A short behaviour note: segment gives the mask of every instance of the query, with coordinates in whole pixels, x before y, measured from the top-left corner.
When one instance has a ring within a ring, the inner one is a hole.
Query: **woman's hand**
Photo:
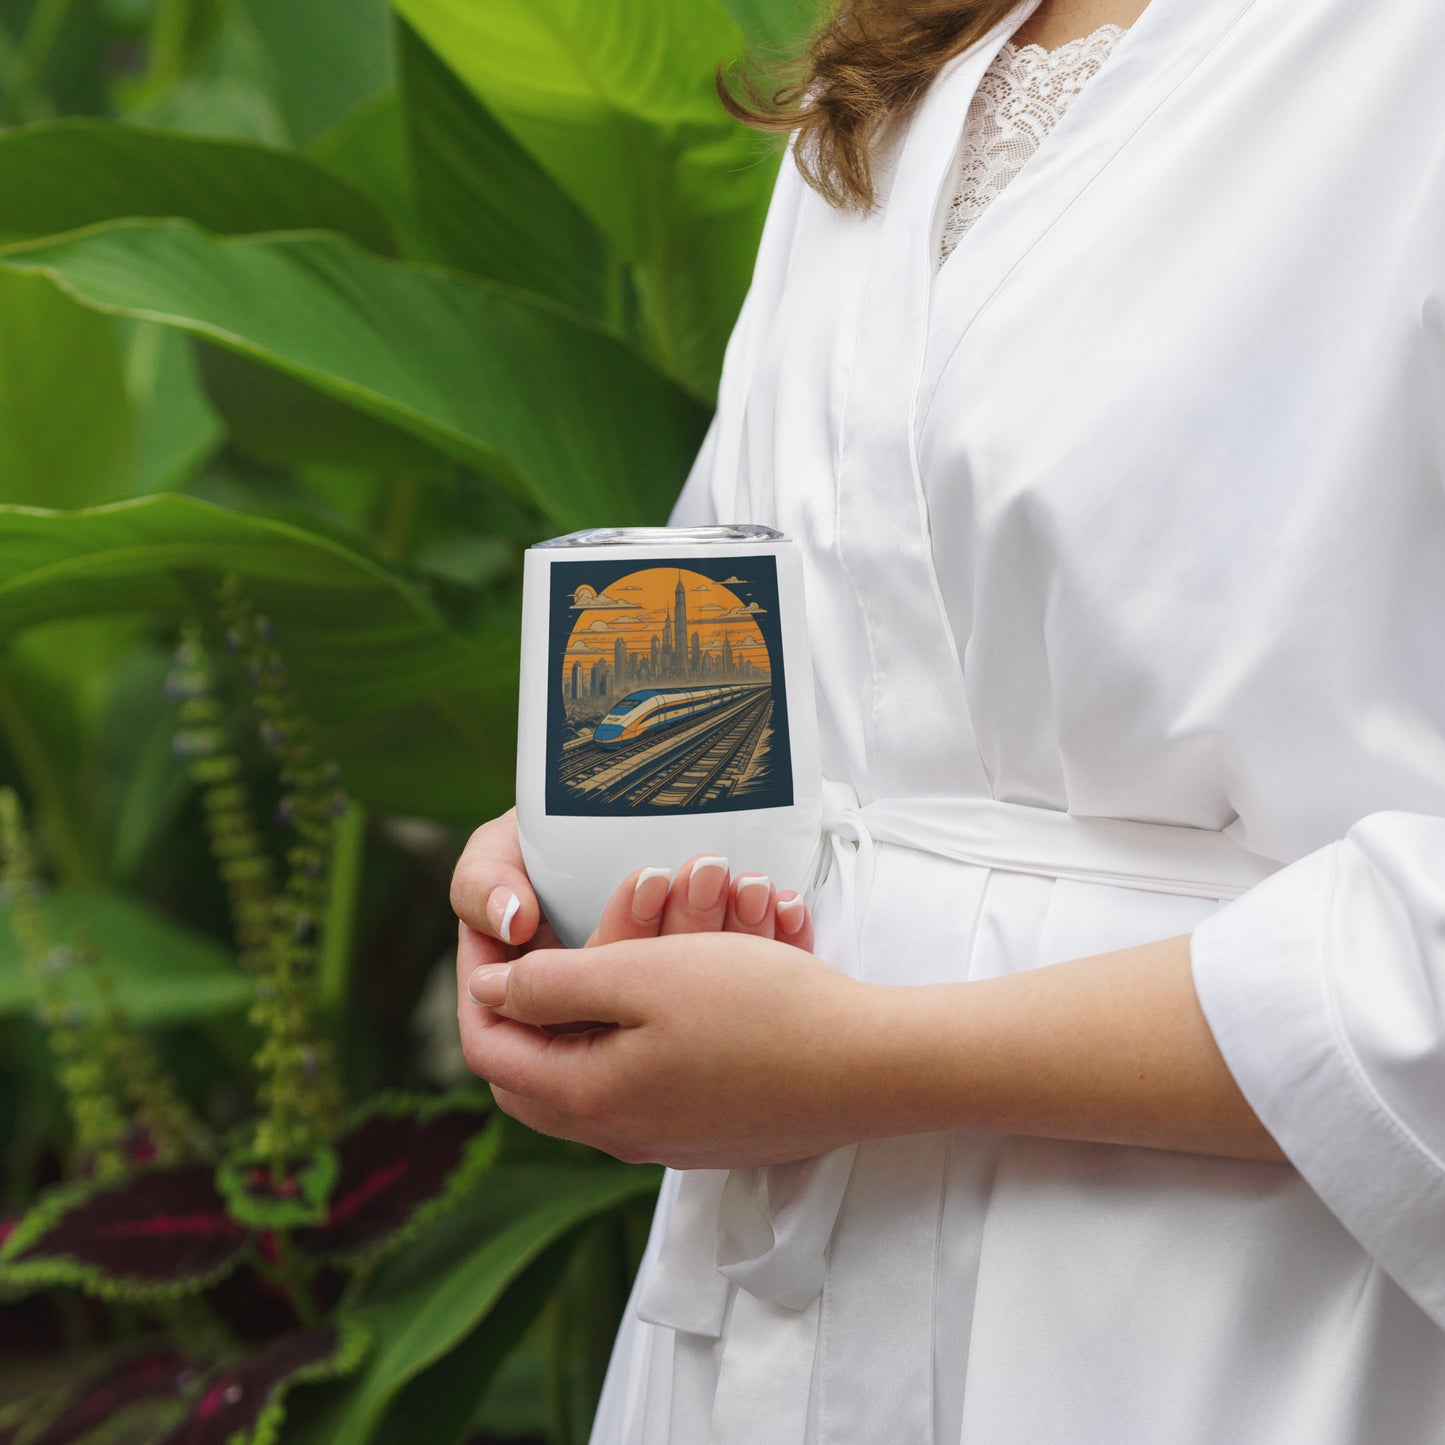
[[[669,869],[645,866],[628,875],[611,896],[587,947],[679,934],[725,931],[765,939],[779,938],[796,948],[812,952],[813,924],[802,898],[791,889],[780,893],[763,874],[746,873],[730,880],[726,859],[698,854],[685,863],[674,881]],[[469,1056],[484,1020],[472,981],[519,958],[532,949],[561,949],[561,941],[542,915],[522,859],[514,809],[474,831],[453,874],[450,899],[460,921],[457,958],[458,1022],[464,1056]]]
[[[597,945],[585,950],[539,950],[473,980],[472,1026],[462,1028],[468,1067],[491,1082],[499,1107],[533,1129],[592,1145],[627,1161],[659,1161],[674,1167],[733,1167],[802,1158],[888,1127],[886,1075],[871,1067],[881,1029],[871,996],[878,991],[850,980],[794,946],[755,936],[696,932]],[[595,1025],[583,1032],[557,1030],[584,1020]]]

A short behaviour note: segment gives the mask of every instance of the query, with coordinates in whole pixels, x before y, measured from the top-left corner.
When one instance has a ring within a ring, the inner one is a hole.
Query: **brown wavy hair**
[[[716,85],[725,108],[736,118],[759,130],[797,133],[796,158],[804,179],[832,203],[845,209],[870,210],[875,204],[872,159],[878,136],[890,123],[907,117],[941,66],[984,35],[1015,8],[1019,0],[841,0],[800,59],[784,69],[781,81],[770,90],[754,71],[743,76],[738,97],[720,69]]]

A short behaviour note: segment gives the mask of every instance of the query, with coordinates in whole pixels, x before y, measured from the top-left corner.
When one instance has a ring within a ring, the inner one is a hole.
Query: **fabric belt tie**
[[[977,866],[1075,881],[1214,899],[1235,898],[1284,865],[1249,851],[1224,831],[1072,814],[978,797],[933,795],[882,799],[863,805],[852,785],[824,780],[819,844],[809,871],[815,878],[806,895],[821,932],[825,921],[814,903],[826,885],[836,890],[839,928],[827,961],[852,976],[861,976],[858,946],[872,884],[877,842],[891,843]],[[690,1171],[683,1175],[653,1267],[638,1299],[638,1313],[646,1321],[714,1339],[722,1334],[730,1284],[761,1300],[799,1311],[821,1292],[829,1244],[857,1148],[849,1146],[810,1159],[769,1167]]]

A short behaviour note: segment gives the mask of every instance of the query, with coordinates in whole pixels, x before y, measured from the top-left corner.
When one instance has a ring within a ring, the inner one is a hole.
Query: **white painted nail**
[[[689,904],[698,911],[706,911],[716,906],[722,896],[726,883],[729,865],[726,857],[714,856],[705,856],[696,860],[692,867],[687,891]]]
[[[790,899],[779,901],[776,905],[776,913],[782,932],[788,935],[798,932],[803,922],[805,914],[805,904],[801,895]]]
[[[520,898],[509,889],[500,886],[492,891],[488,901],[488,914],[501,941],[510,945],[512,941],[510,933],[512,923],[520,906]]]
[[[754,926],[761,923],[766,913],[772,887],[770,879],[765,875],[752,875],[738,881],[736,898],[736,911],[738,919],[746,926]]]
[[[634,918],[641,922],[649,922],[656,918],[664,906],[673,872],[671,868],[647,867],[641,871],[635,883],[632,907]],[[656,886],[653,880],[663,880],[663,886]]]

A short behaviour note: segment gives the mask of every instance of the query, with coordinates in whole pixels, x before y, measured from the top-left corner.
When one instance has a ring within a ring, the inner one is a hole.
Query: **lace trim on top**
[[[1125,29],[1111,24],[1053,49],[1006,42],[983,77],[969,107],[955,172],[954,192],[942,232],[939,260],[940,266],[986,208],[1020,172],[1046,136],[1109,57]]]

